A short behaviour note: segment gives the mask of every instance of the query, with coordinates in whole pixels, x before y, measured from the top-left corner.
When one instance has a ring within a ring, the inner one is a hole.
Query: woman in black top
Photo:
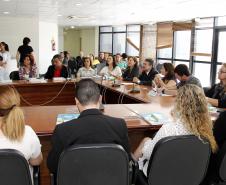
[[[226,108],[226,63],[224,63],[218,72],[218,78],[220,81],[220,83],[213,86],[210,90],[206,92],[206,96],[208,97],[208,102],[212,105],[216,107],[222,108]]]
[[[51,79],[55,77],[57,78],[58,77],[62,77],[67,78],[68,76],[68,70],[62,63],[62,59],[60,55],[58,53],[56,56],[55,54],[52,60],[52,65],[50,66],[49,67],[44,77],[46,79]]]
[[[137,59],[136,57],[129,56],[131,57],[128,57],[128,66],[124,73],[123,74],[123,80],[128,81],[133,81],[134,76],[135,77],[138,77],[139,75],[139,68],[137,62],[138,64]]]
[[[23,64],[24,59],[26,55],[32,55],[33,59],[34,58],[34,54],[33,49],[30,45],[29,47],[29,43],[31,42],[30,38],[26,37],[23,40],[23,45],[20,46],[17,51],[16,58],[16,59],[18,63],[18,65],[22,66]]]

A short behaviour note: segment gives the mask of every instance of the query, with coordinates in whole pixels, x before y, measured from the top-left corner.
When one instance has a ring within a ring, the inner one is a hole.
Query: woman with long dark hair
[[[164,77],[161,77],[158,73],[156,76],[154,80],[158,88],[166,89],[169,90],[173,90],[177,89],[176,86],[176,81],[174,73],[174,66],[170,63],[164,63],[162,66],[161,71],[161,75]]]

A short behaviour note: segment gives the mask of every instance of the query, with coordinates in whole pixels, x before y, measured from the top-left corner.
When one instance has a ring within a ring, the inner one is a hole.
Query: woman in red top
[[[52,64],[53,65],[49,66],[47,73],[45,75],[45,79],[52,79],[54,77],[62,77],[66,78],[68,77],[68,73],[67,69],[62,63],[62,58],[58,53],[56,56],[55,54],[52,60]]]

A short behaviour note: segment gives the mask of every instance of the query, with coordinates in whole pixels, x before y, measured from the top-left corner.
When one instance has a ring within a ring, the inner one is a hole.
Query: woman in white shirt
[[[7,63],[8,65],[11,59],[10,52],[9,54],[9,49],[8,45],[4,42],[0,42],[0,56],[4,57],[3,58],[3,62],[6,68],[7,67]]]
[[[83,67],[82,67],[78,70],[77,75],[78,79],[80,77],[86,77],[90,78],[96,75],[95,72],[95,71],[96,70],[92,69],[92,63],[90,58],[88,57],[84,57],[83,60]]]
[[[175,90],[177,89],[176,84],[176,79],[174,73],[174,68],[173,64],[169,63],[164,63],[162,66],[161,71],[160,69],[161,73],[162,77],[163,75],[163,79],[158,73],[156,76],[154,80],[158,88],[160,88],[170,90]]]
[[[121,67],[118,67],[114,60],[112,56],[108,56],[107,61],[107,63],[105,67],[100,71],[100,75],[105,75],[109,77],[112,76],[118,78],[122,76],[122,72],[120,68]]]
[[[4,66],[3,58],[4,57],[0,56],[0,81],[9,80],[9,76],[8,72],[7,72],[5,67]]]
[[[155,145],[159,140],[165,137],[169,136],[184,135],[188,135],[193,134],[200,138],[201,137],[206,138],[210,143],[213,152],[216,152],[217,148],[217,145],[213,135],[212,128],[212,122],[210,116],[208,112],[207,102],[204,94],[202,89],[195,85],[185,85],[179,89],[176,100],[175,105],[172,111],[172,115],[175,121],[171,123],[166,123],[162,126],[153,139],[149,138],[144,138],[143,140],[135,152],[134,156],[138,161],[139,165],[139,169],[143,171],[143,172],[147,177],[147,169],[150,158]]]
[[[0,149],[15,149],[21,152],[27,160],[30,166],[31,176],[33,172],[32,166],[40,165],[42,161],[42,157],[41,148],[40,142],[37,136],[31,127],[25,125],[25,121],[23,112],[20,107],[20,97],[18,93],[14,88],[7,86],[2,86],[0,89]]]

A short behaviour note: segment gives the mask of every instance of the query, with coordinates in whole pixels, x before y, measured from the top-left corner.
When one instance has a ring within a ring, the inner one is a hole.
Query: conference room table
[[[44,160],[41,166],[41,185],[50,185],[50,179],[49,172],[46,165],[46,159],[51,147],[51,138],[56,124],[57,114],[79,113],[75,104],[74,95],[77,80],[73,80],[56,82],[48,80],[38,80],[34,82],[24,81],[14,81],[6,83],[1,83],[0,86],[8,85],[18,90],[21,98],[21,103],[25,114],[26,124],[30,125],[35,131],[39,137],[42,145],[42,149]],[[170,118],[171,116],[170,112],[175,101],[175,97],[169,96],[150,96],[149,94],[151,87],[147,86],[137,85],[127,82],[122,82],[120,86],[116,87],[112,87],[113,81],[102,81],[94,79],[100,87],[103,98],[102,102],[104,103],[104,114],[125,119],[127,125],[131,151],[134,151],[144,137],[152,137],[159,129],[162,126],[158,124],[157,125],[148,122],[139,115],[143,113],[160,112]],[[140,89],[140,92],[135,93],[131,93],[131,90],[136,88]],[[214,119],[217,116],[213,116]]]
[[[39,79],[30,81],[22,80],[3,83],[0,83],[0,87],[3,86],[8,85],[14,88],[19,92],[21,99],[21,105],[23,106],[42,105],[40,106],[49,105],[70,105],[74,104],[74,96],[77,79],[67,80],[62,81],[44,80]],[[122,82],[119,87],[112,87],[113,81],[100,80],[98,79],[94,79],[101,89],[101,93],[103,97],[103,103],[107,104],[130,103],[147,103],[151,102],[151,98],[148,94],[151,89],[149,86],[137,85],[127,82]],[[135,93],[131,93],[131,90],[135,88],[140,88],[140,92]]]
[[[103,114],[104,114],[125,119],[127,125],[130,144],[131,150],[133,152],[139,144],[144,137],[152,137],[155,132],[162,126],[160,125],[153,125],[143,119],[138,113],[160,111],[166,115],[170,117],[170,112],[174,99],[171,97],[159,97],[150,104],[110,104],[104,106]],[[50,179],[49,172],[46,165],[47,157],[51,147],[51,137],[53,133],[54,129],[56,125],[57,115],[60,114],[78,113],[78,108],[74,105],[65,105],[63,106],[60,105],[56,106],[26,106],[22,107],[25,115],[26,124],[31,126],[35,131],[39,137],[42,145],[42,150],[44,159],[40,167],[41,175],[41,185],[50,185]]]

